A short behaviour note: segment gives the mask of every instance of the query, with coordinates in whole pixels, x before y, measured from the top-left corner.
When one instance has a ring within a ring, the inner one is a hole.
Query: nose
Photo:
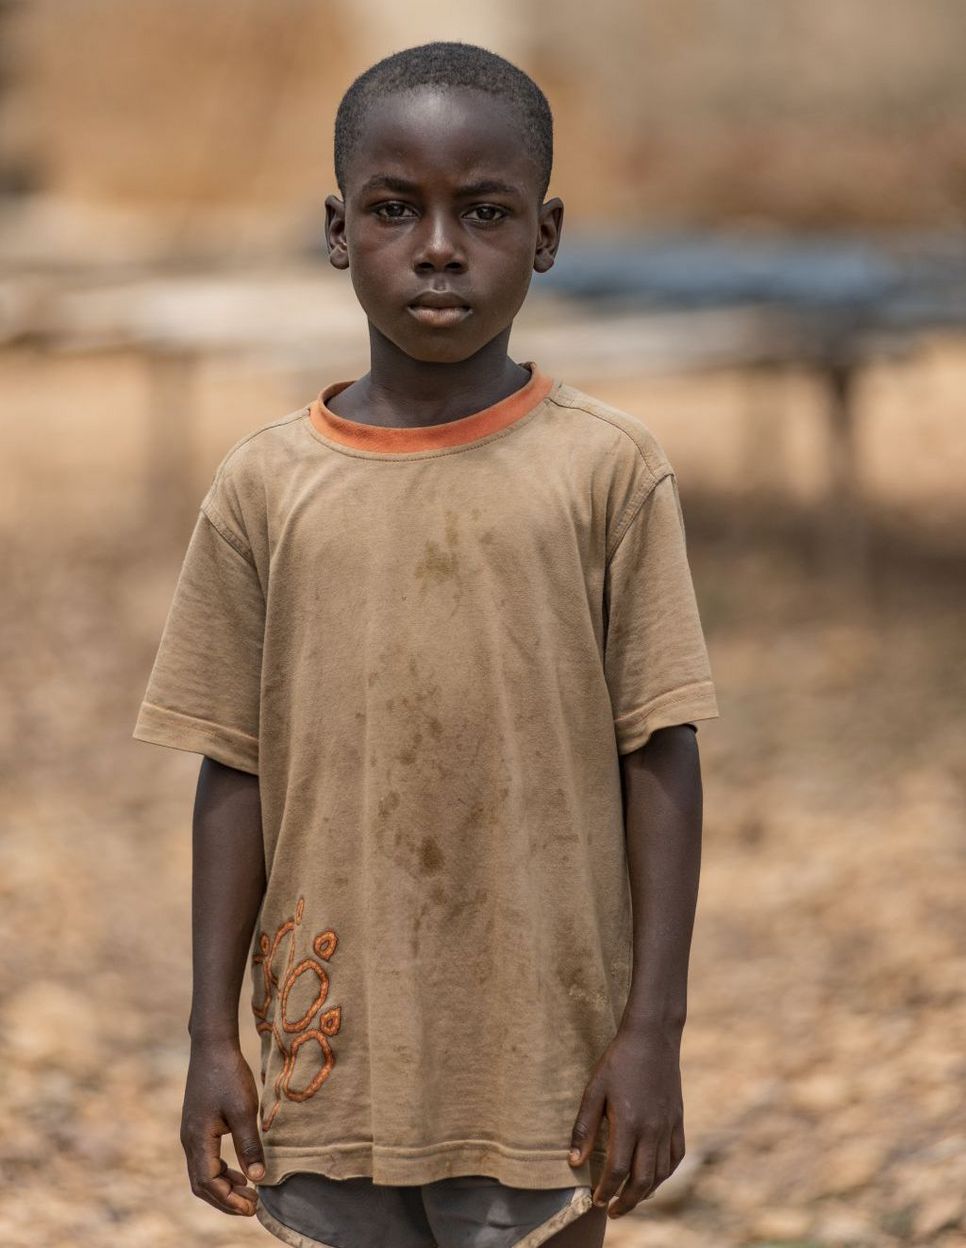
[[[444,212],[432,213],[426,212],[416,234],[416,246],[413,259],[414,270],[418,273],[426,273],[439,270],[458,272],[466,270],[466,258],[457,223]]]

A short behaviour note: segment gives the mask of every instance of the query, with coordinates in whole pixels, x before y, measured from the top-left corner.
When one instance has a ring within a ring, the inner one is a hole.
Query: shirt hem
[[[318,1148],[270,1147],[263,1141],[265,1176],[258,1186],[276,1186],[293,1173],[308,1172],[336,1179],[366,1177],[381,1185],[413,1186],[461,1175],[489,1175],[507,1186],[534,1189],[581,1186],[595,1187],[602,1176],[607,1147],[595,1148],[581,1166],[571,1166],[568,1160],[568,1149],[539,1152],[517,1150],[491,1142],[458,1141],[412,1149],[377,1147],[364,1143]]]

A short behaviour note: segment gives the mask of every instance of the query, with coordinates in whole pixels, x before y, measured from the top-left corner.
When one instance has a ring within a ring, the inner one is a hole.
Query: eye
[[[398,220],[403,218],[405,213],[410,211],[409,206],[399,201],[391,201],[376,206],[373,211],[379,217],[384,220]]]
[[[472,213],[483,214],[474,219],[487,224],[494,223],[502,219],[509,214],[507,210],[496,205],[488,204],[479,204],[469,211]]]

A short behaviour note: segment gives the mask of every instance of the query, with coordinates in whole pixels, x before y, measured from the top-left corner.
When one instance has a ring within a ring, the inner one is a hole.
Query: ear
[[[533,266],[534,270],[539,273],[545,272],[553,266],[560,241],[564,208],[561,198],[555,197],[543,203],[539,211],[538,224],[538,237]]]
[[[325,201],[325,219],[324,236],[330,264],[336,269],[345,270],[349,267],[348,247],[346,235],[344,202],[336,195],[330,194]]]

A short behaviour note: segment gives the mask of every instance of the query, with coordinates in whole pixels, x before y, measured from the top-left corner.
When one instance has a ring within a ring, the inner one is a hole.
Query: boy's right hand
[[[192,1042],[183,1108],[180,1139],[186,1155],[188,1172],[192,1192],[222,1212],[239,1216],[253,1216],[257,1201],[257,1192],[246,1185],[246,1178],[256,1182],[264,1176],[264,1160],[257,1123],[259,1097],[254,1077],[236,1042]],[[246,1174],[230,1168],[221,1157],[220,1136],[231,1133],[238,1158]]]

